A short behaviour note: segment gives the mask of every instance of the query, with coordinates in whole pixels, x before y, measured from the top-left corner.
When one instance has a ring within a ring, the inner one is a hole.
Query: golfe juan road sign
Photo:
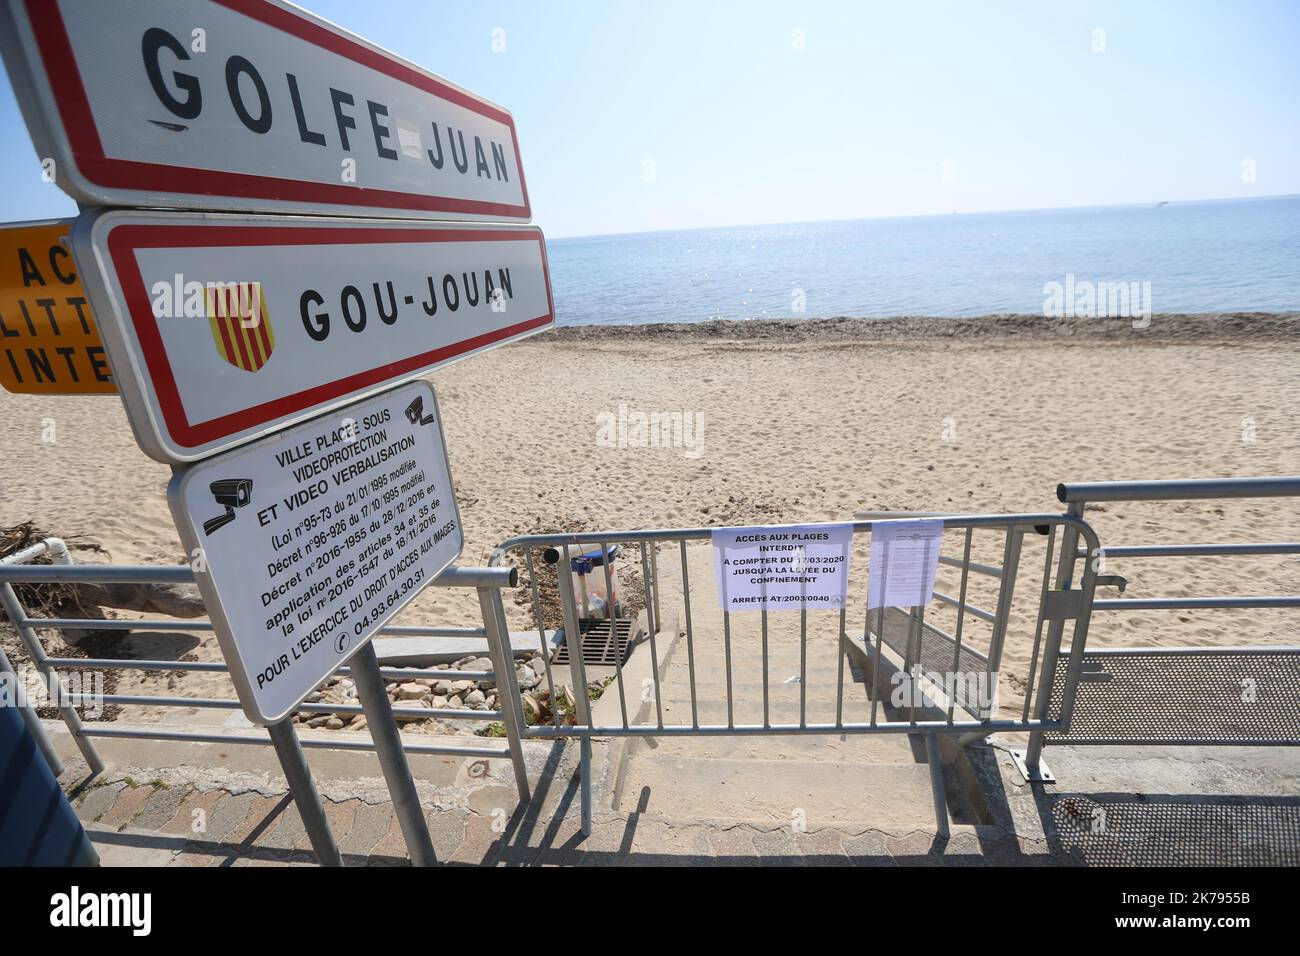
[[[47,178],[85,206],[128,206],[392,216],[408,218],[529,221],[531,212],[513,120],[509,112],[297,7],[277,0],[0,0],[0,49]]]

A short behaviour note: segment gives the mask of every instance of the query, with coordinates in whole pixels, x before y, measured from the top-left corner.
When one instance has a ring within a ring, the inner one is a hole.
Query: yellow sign
[[[71,220],[0,227],[0,384],[10,392],[38,394],[115,394],[117,390],[110,373],[107,359],[67,243]]]

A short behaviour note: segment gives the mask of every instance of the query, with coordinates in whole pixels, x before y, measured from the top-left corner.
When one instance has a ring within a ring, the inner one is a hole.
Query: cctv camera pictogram
[[[235,509],[247,506],[251,502],[252,479],[222,479],[210,483],[210,490],[218,504],[225,507],[225,513],[204,521],[203,528],[205,535],[209,535],[234,520],[236,513]]]
[[[418,396],[405,408],[405,414],[412,425],[418,424],[425,425],[432,424],[435,420],[434,415],[425,415],[423,409],[423,401],[422,396]]]

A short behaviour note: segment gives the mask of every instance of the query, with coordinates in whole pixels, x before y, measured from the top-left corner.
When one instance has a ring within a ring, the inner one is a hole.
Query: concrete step
[[[922,741],[914,741],[907,735],[816,735],[724,736],[663,736],[655,738],[656,748],[642,743],[637,750],[648,759],[662,760],[680,757],[703,759],[759,760],[779,761],[800,760],[828,761],[849,764],[912,764],[925,761],[925,747]]]
[[[787,682],[785,674],[771,675],[766,686],[769,698],[798,698],[802,687],[810,700],[815,696],[834,699],[838,686],[835,673],[818,675],[809,672],[807,680]],[[697,673],[694,684],[698,696],[725,699],[727,687],[726,677],[713,672]],[[747,698],[761,700],[765,686],[758,675],[734,674],[731,683],[733,695],[738,699]],[[670,674],[660,679],[660,694],[666,699],[675,697],[689,698],[691,685],[688,675]],[[866,699],[866,685],[853,680],[853,675],[845,670],[843,688],[846,702],[850,697]]]
[[[763,723],[763,704],[760,692],[748,691],[743,694],[737,692],[733,699],[732,712],[734,724],[755,725]],[[701,693],[697,696],[696,707],[699,724],[722,725],[727,723],[727,709],[725,695],[722,691],[713,697]],[[775,724],[791,724],[799,722],[799,699],[796,695],[770,695],[768,704],[769,722]],[[691,701],[687,693],[680,696],[667,696],[662,699],[664,724],[691,725]],[[836,716],[834,692],[828,695],[815,697],[810,694],[806,702],[806,722],[811,723],[832,723]],[[843,709],[844,721],[849,722],[864,722],[870,719],[870,704],[862,697],[852,697],[846,692]],[[655,709],[652,702],[647,708],[646,723],[655,721]],[[887,719],[883,703],[877,718],[882,721]]]
[[[863,825],[882,828],[899,827],[934,828],[934,814],[928,767],[904,762],[854,763],[799,759],[730,759],[715,757],[651,756],[649,751],[636,754],[628,760],[616,808],[666,818],[749,824],[766,827],[800,825],[812,830],[828,826]]]
[[[822,661],[810,659],[803,671],[809,683],[817,682],[833,684],[837,681],[838,666],[834,660]],[[771,661],[768,667],[768,681],[774,685],[781,684],[788,678],[801,675],[800,662],[796,659],[791,661]],[[725,681],[726,672],[725,661],[696,658],[695,671],[697,682],[706,679]],[[668,667],[661,669],[661,682],[686,684],[689,680],[690,668],[684,655],[674,659]],[[732,661],[732,681],[761,682],[763,674],[761,662],[756,661],[748,662]],[[854,682],[854,672],[846,659],[844,670],[845,685]]]

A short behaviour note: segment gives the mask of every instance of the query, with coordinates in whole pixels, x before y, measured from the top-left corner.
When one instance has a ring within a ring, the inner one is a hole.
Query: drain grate
[[[584,664],[614,666],[625,663],[628,657],[633,621],[629,618],[615,618],[617,641],[611,640],[610,625],[608,619],[583,618],[579,623]],[[552,664],[566,664],[570,662],[567,641],[557,648],[552,659]]]

